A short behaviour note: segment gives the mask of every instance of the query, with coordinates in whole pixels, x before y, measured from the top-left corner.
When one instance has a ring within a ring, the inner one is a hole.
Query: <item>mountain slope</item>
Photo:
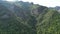
[[[25,2],[20,1],[18,2],[10,3],[8,2],[4,2],[6,3],[1,2],[0,7],[0,34],[60,34],[60,26],[59,28],[60,24],[60,15],[56,10],[50,9],[47,7],[36,4]]]
[[[38,21],[39,21],[37,25],[37,34],[60,34],[60,30],[59,27],[60,29],[59,25],[60,27],[59,23],[60,24],[59,20],[60,16],[59,18],[60,14],[56,11],[52,10],[53,11],[49,10],[45,15],[44,13],[44,16],[39,19]],[[42,19],[41,18],[44,20],[40,21]]]

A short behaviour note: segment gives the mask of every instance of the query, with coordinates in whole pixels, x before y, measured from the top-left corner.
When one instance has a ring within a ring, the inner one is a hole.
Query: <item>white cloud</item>
[[[23,0],[21,1],[30,2],[34,2],[36,4],[45,5],[43,6],[51,7],[60,6],[60,0]]]

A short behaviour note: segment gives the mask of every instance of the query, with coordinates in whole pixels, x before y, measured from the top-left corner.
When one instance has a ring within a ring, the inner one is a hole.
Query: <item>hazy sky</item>
[[[60,0],[23,0],[21,1],[30,2],[34,2],[36,4],[45,5],[43,6],[51,7],[60,6]],[[12,1],[14,0],[9,0]]]

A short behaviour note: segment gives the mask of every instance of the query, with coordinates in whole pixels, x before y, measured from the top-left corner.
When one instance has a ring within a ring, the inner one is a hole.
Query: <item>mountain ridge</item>
[[[20,1],[22,2],[16,2],[12,4],[8,2],[4,3],[2,2],[0,5],[0,34],[60,34],[60,26],[59,28],[60,24],[60,15],[58,11],[53,9],[51,9],[47,7],[36,4],[26,2]],[[8,16],[8,17],[7,18],[7,16]]]

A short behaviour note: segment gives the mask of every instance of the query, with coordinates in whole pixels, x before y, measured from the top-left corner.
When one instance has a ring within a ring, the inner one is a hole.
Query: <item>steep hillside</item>
[[[37,34],[60,34],[60,30],[59,27],[60,29],[59,25],[60,27],[59,23],[60,25],[59,17],[60,19],[60,15],[57,11],[51,10],[49,10],[47,13],[42,16],[39,16],[38,20],[37,29]]]
[[[3,2],[5,3],[1,2],[0,7],[0,34],[60,34],[60,26],[59,28],[60,24],[60,15],[56,10],[50,9],[47,7],[36,4],[31,3],[27,2],[20,1],[18,2],[11,3],[7,2]]]

